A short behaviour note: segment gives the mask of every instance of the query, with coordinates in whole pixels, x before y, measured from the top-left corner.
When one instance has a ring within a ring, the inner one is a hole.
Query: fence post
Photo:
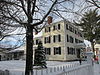
[[[46,70],[46,74],[48,74],[48,67]]]
[[[41,70],[41,75],[43,75],[43,70]]]
[[[4,75],[9,75],[9,70],[5,70],[4,73]]]

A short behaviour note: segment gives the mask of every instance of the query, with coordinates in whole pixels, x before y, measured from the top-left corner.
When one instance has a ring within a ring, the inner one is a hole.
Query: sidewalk
[[[94,75],[100,75],[100,63],[98,64],[94,64],[94,69],[93,67],[94,71]]]

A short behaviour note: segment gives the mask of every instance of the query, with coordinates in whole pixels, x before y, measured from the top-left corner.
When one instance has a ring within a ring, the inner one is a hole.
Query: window
[[[50,55],[51,55],[51,48],[45,48],[45,54]]]
[[[75,38],[75,43],[78,43],[78,39]]]
[[[61,47],[54,47],[54,55],[58,54],[61,55]]]
[[[53,28],[53,30],[60,30],[61,26],[60,28],[60,24],[56,25],[54,25]]]
[[[77,34],[77,31],[75,29],[75,34]]]
[[[71,48],[67,47],[68,54],[73,54],[71,55],[75,54],[75,48],[69,47]]]
[[[51,37],[50,36],[48,37],[44,37],[44,43],[46,44],[47,43],[51,43]]]
[[[51,31],[50,27],[46,27],[45,30],[45,32],[50,32]]]
[[[74,43],[74,39],[71,35],[70,37],[67,33],[67,42]]]
[[[70,37],[70,43],[73,43],[74,41],[73,37],[71,35]]]
[[[53,38],[53,42],[61,42],[61,35],[60,34],[58,35],[54,35]]]
[[[71,26],[69,26],[69,29],[72,33],[73,31],[73,30]]]

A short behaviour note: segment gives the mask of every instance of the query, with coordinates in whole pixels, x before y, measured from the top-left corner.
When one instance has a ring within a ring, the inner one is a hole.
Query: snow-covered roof
[[[19,52],[23,52],[25,50],[18,50],[17,49],[9,51],[9,53]]]
[[[25,50],[25,46],[22,46],[18,48],[10,51],[8,53],[20,52],[23,52]]]
[[[85,43],[79,43],[74,46],[77,48],[85,48],[86,47]]]

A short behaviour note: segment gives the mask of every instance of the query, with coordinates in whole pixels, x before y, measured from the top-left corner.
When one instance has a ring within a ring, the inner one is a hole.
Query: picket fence
[[[10,74],[9,70],[3,70],[5,71],[1,70],[0,71],[0,75],[9,75]]]
[[[79,64],[79,63],[76,63],[72,64],[66,64],[62,66],[59,66],[49,67],[46,69],[39,69],[37,70],[38,69],[33,69],[33,75],[93,75],[93,65],[86,63],[82,63],[82,65]],[[13,72],[10,72],[7,70],[3,71],[0,71],[0,75],[25,75],[24,72],[15,72],[17,73]]]

